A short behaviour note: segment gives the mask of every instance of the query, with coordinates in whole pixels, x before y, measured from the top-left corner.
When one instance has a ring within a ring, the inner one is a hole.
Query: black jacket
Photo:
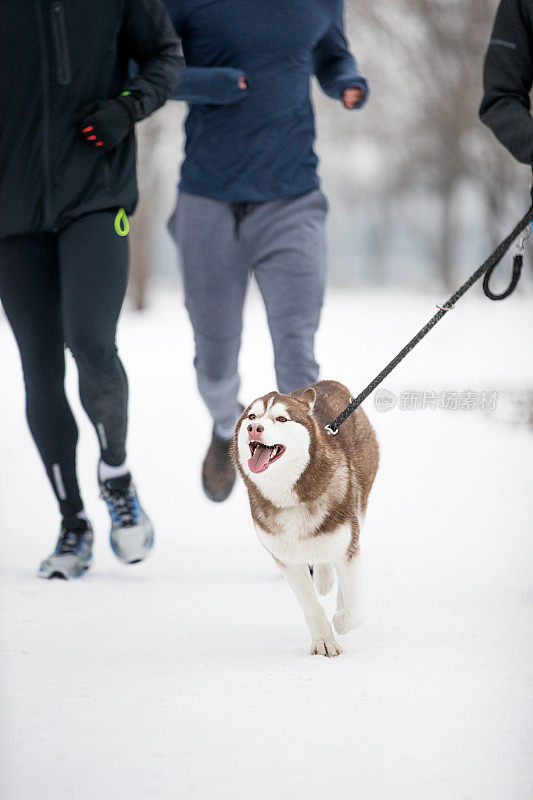
[[[501,0],[484,66],[484,96],[480,110],[481,119],[494,133],[502,144],[522,163],[533,165],[533,119],[530,113],[530,100],[529,95],[533,82],[533,0]]]
[[[138,200],[135,167],[135,140],[133,131],[116,149],[107,154],[95,149],[79,138],[76,122],[80,109],[93,102],[117,97],[122,91],[130,90],[135,121],[148,116],[165,102],[177,83],[181,63],[175,31],[162,4],[157,0],[0,0],[0,237],[58,229],[82,214],[107,208],[123,207],[131,214]],[[138,64],[138,75],[132,79],[127,79],[130,58]]]

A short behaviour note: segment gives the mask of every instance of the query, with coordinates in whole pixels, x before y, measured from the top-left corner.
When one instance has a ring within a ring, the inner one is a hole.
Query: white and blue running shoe
[[[93,533],[90,523],[85,519],[77,517],[63,518],[59,536],[55,551],[41,563],[38,576],[45,579],[57,578],[65,580],[80,577],[89,568],[92,557]]]
[[[100,495],[106,502],[111,518],[110,542],[113,552],[120,561],[130,564],[137,563],[144,560],[152,551],[154,544],[154,529],[148,517],[140,504],[138,496],[130,472],[120,476],[104,480],[99,480]]]

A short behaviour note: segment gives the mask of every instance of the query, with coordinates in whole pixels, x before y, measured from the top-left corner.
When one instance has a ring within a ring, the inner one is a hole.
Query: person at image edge
[[[93,534],[79,491],[76,472],[77,427],[64,390],[64,345],[72,351],[78,370],[81,402],[97,433],[102,454],[97,471],[101,494],[111,515],[111,544],[118,559],[129,564],[144,559],[153,547],[154,530],[139,501],[126,460],[127,378],[115,346],[115,331],[127,284],[129,217],[137,203],[134,124],[164,104],[176,85],[182,63],[175,31],[160,0],[33,0],[3,0],[0,64],[0,297],[20,351],[25,381],[27,420],[61,510],[62,523],[55,551],[41,563],[39,576],[70,578],[82,575],[91,562]],[[31,507],[31,490],[28,486],[29,509],[20,514],[35,513],[35,525],[39,526],[38,512]],[[128,78],[128,62],[137,62],[137,76]]]

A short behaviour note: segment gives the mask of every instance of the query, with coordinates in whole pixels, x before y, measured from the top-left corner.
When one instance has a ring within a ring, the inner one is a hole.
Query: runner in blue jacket
[[[312,383],[319,377],[313,347],[324,293],[326,266],[325,222],[328,204],[319,187],[314,149],[315,130],[309,80],[315,74],[324,92],[350,109],[361,108],[369,91],[347,44],[343,29],[343,1],[335,0],[165,0],[182,44],[185,60],[175,98],[188,101],[190,109],[186,124],[185,158],[181,172],[178,203],[169,225],[180,254],[186,303],[194,330],[199,390],[214,420],[212,439],[203,467],[203,486],[208,497],[216,502],[227,498],[236,479],[228,451],[235,423],[240,414],[238,362],[244,301],[250,273],[254,273],[266,307],[274,351],[278,388],[283,394]],[[261,348],[255,359],[266,368],[269,357]]]

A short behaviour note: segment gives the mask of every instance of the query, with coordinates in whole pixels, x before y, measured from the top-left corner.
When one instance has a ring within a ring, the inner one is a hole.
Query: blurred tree
[[[137,311],[146,307],[150,275],[157,270],[162,241],[167,234],[165,226],[174,204],[181,146],[180,121],[184,112],[183,104],[171,102],[150,117],[137,125],[137,166],[140,194],[139,204],[131,222],[130,247],[130,273],[128,293]]]

